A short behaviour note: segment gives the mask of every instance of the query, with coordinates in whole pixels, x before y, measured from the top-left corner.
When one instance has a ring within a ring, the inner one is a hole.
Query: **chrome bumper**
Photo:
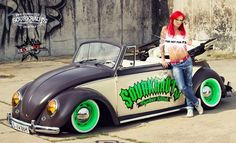
[[[9,125],[13,128],[12,126],[12,122],[25,126],[27,126],[29,129],[30,133],[39,133],[54,134],[59,134],[60,130],[58,127],[51,127],[36,125],[34,124],[35,120],[32,120],[31,123],[26,123],[28,122],[21,121],[12,117],[12,113],[7,113],[7,121]]]

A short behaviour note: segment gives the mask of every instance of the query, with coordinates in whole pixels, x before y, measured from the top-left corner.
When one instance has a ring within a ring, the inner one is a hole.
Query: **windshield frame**
[[[122,53],[123,49],[123,46],[121,46],[117,44],[105,41],[97,40],[92,40],[94,41],[90,41],[82,42],[76,50],[73,57],[72,63],[80,63],[80,61],[76,61],[77,56],[80,49],[82,45],[86,44],[97,43],[106,44],[114,46],[118,48],[120,48],[119,53],[118,53],[116,61],[113,67],[105,66],[111,69],[115,69],[114,70],[116,69],[118,64],[119,64],[120,60],[120,58],[123,52]]]

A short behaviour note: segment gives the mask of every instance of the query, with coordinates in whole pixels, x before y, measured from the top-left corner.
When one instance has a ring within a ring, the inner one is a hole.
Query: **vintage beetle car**
[[[71,129],[80,133],[87,133],[94,129],[98,122],[111,122],[117,125],[128,122],[152,117],[185,109],[185,97],[181,94],[172,75],[170,68],[164,69],[158,61],[160,60],[157,55],[153,56],[149,49],[149,56],[144,52],[145,46],[137,48],[136,46],[122,46],[102,41],[89,41],[81,44],[74,56],[72,64],[63,67],[46,73],[19,89],[12,97],[12,112],[7,115],[8,122],[11,127],[17,130],[28,133],[40,133],[57,134],[65,127],[70,127]],[[212,70],[206,62],[198,62],[194,61],[193,87],[196,95],[200,98],[205,109],[214,109],[220,102],[221,98],[226,95],[227,90],[230,90],[230,86],[224,84],[224,78],[219,76],[216,72]],[[192,58],[203,53],[213,40],[210,40],[189,51]],[[141,59],[138,57],[147,57]]]

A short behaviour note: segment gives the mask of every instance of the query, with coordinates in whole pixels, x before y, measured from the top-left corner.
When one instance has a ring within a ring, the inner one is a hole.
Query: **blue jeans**
[[[189,58],[188,59],[182,62],[183,63],[176,64],[172,64],[172,72],[175,79],[178,87],[183,94],[185,95],[187,103],[187,107],[190,108],[194,108],[192,107],[198,104],[198,100],[194,94],[193,92],[192,83],[192,60],[193,59]]]

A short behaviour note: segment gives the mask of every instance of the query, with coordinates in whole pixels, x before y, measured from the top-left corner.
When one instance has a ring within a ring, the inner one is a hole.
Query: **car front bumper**
[[[35,120],[32,120],[31,123],[29,123],[16,119],[13,117],[12,118],[12,113],[7,113],[7,121],[10,126],[11,127],[16,130],[23,132],[33,134],[33,133],[37,133],[54,134],[59,134],[60,130],[60,128],[56,127],[52,127],[36,125],[34,124]]]

